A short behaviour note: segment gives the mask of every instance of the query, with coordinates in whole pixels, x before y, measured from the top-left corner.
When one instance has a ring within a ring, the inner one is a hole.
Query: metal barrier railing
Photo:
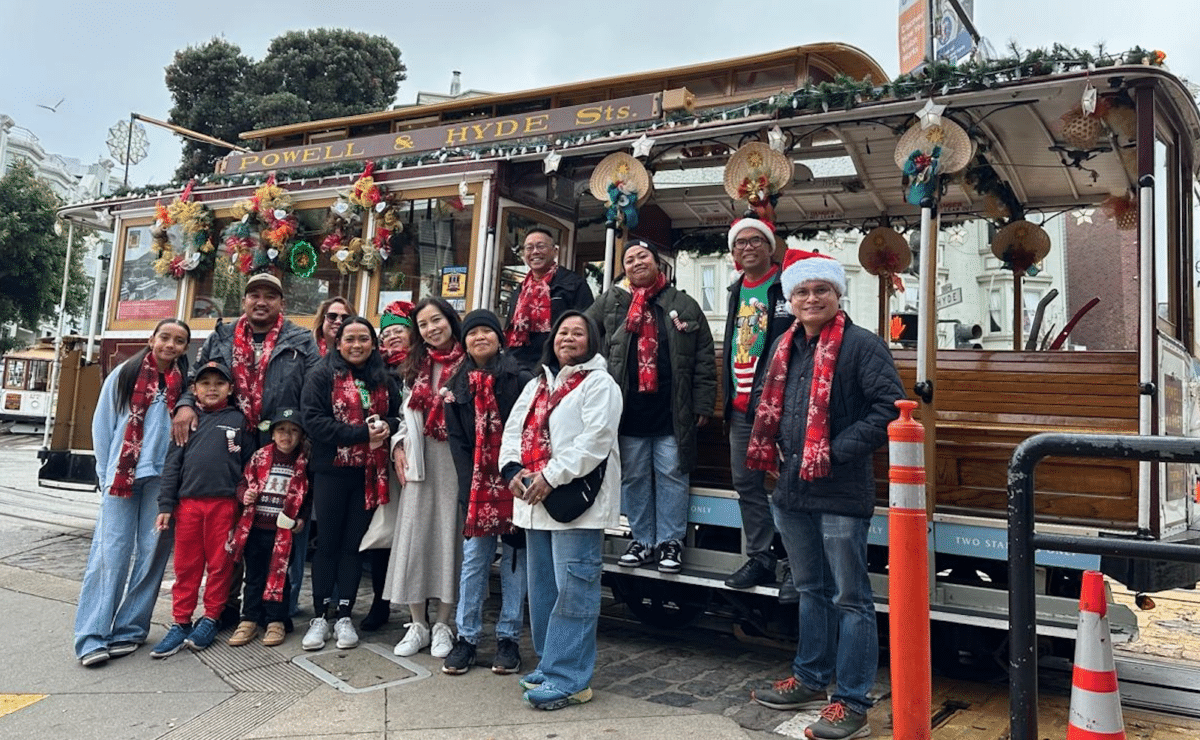
[[[1008,524],[1010,659],[1010,740],[1034,740],[1038,739],[1035,562],[1035,551],[1040,549],[1122,557],[1200,563],[1200,546],[1165,543],[1153,541],[1040,534],[1034,533],[1034,468],[1045,456],[1084,457],[1178,463],[1200,463],[1200,439],[1162,436],[1068,434],[1043,433],[1026,439],[1013,452],[1008,471]]]

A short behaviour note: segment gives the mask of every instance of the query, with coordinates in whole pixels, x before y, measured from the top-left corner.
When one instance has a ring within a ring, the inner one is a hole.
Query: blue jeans
[[[500,538],[498,534],[464,539],[457,614],[458,636],[477,646],[482,632],[483,608],[489,594],[489,581],[490,569]],[[502,544],[500,567],[501,597],[501,608],[496,627],[497,639],[506,638],[519,642],[522,629],[524,604],[527,592],[526,549],[517,550],[506,544]]]
[[[289,617],[295,616],[299,610],[299,601],[304,580],[305,568],[309,538],[312,523],[308,520],[300,532],[293,534],[292,545],[288,567],[289,592],[287,596]]]
[[[633,539],[651,547],[673,540],[683,541],[686,531],[689,502],[689,475],[679,472],[679,455],[677,441],[673,435],[652,438],[621,435],[619,439],[622,473],[622,511],[628,518]]]
[[[74,647],[77,657],[117,642],[144,642],[147,636],[155,603],[173,544],[172,532],[160,534],[154,527],[158,512],[159,476],[138,479],[134,483],[131,496],[126,498],[103,494],[80,594],[74,628]]]
[[[526,530],[531,631],[534,647],[540,659],[538,668],[546,677],[546,682],[570,695],[587,687],[593,675],[597,651],[597,627],[600,614],[603,529],[570,529],[566,530]]]
[[[793,675],[809,689],[822,689],[830,683],[836,670],[837,686],[831,698],[858,712],[866,712],[873,704],[867,695],[874,683],[878,661],[878,640],[875,611],[867,564],[867,538],[870,520],[822,513],[785,511],[772,504],[775,522],[789,556],[793,582],[799,594],[799,639],[793,667]]]

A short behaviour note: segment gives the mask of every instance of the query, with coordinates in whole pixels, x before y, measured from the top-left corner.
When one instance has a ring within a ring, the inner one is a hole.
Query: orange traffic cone
[[[1080,603],[1079,625],[1077,631],[1067,740],[1126,740],[1109,627],[1103,577],[1101,573],[1087,570],[1083,575]]]

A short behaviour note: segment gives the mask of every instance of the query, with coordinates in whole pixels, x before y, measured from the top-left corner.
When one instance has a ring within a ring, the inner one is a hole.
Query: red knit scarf
[[[582,383],[590,370],[581,370],[573,374],[551,394],[548,391],[548,384],[544,373],[539,379],[537,389],[524,423],[521,438],[521,462],[523,467],[533,472],[539,472],[546,466],[552,454],[549,426],[549,415],[564,397]]]
[[[132,497],[132,491],[143,442],[145,414],[154,401],[158,392],[159,373],[153,352],[148,352],[141,364],[129,402],[130,413],[126,424],[113,482],[109,494],[119,497]],[[166,381],[165,400],[168,410],[173,409],[182,391],[183,376],[178,366],[174,362],[165,374]]]
[[[399,366],[408,357],[408,347],[394,348],[389,348],[380,346],[379,350],[383,358],[386,365],[394,368]]]
[[[277,528],[276,532],[263,595],[265,601],[282,602],[293,533],[290,529]],[[246,466],[243,485],[253,493],[256,502],[270,475],[278,449],[272,444],[255,452]],[[292,464],[293,474],[288,484],[282,511],[284,515],[295,520],[307,492],[306,459],[301,451]],[[232,563],[240,559],[254,522],[256,503],[252,503],[244,507],[226,548]],[[239,491],[239,501],[243,497]]]
[[[839,311],[834,319],[823,327],[818,338],[813,360],[813,373],[809,396],[803,454],[800,470],[800,478],[809,481],[830,475],[831,467],[829,405],[834,372],[844,333],[846,319],[844,312]],[[767,371],[761,398],[756,413],[747,451],[746,464],[750,470],[776,470],[778,455],[775,442],[782,414],[793,338],[801,323],[797,319],[781,337]]]
[[[232,371],[238,406],[245,417],[248,428],[256,428],[261,418],[266,367],[277,341],[284,322],[282,312],[277,318],[273,327],[268,331],[264,340],[261,355],[256,364],[253,343],[253,328],[245,316],[240,318],[234,328],[233,345],[233,364]]]
[[[510,533],[515,529],[512,524],[513,496],[500,474],[498,464],[503,429],[504,425],[495,393],[495,376],[483,370],[473,370],[468,373],[469,388],[473,396],[475,419],[474,463],[470,486],[470,494],[463,533],[467,537]]]
[[[628,333],[637,335],[638,392],[649,393],[658,392],[658,373],[657,364],[658,338],[652,300],[666,285],[665,275],[660,272],[654,283],[649,286],[640,288],[630,285],[632,299],[626,316],[625,327]]]
[[[373,414],[383,417],[387,415],[389,404],[389,395],[386,383],[369,390],[361,381],[356,381],[348,371],[342,370],[334,373],[332,393],[332,407],[334,419],[344,424],[360,426],[365,425],[367,416]],[[372,450],[368,441],[348,446],[337,446],[333,461],[334,466],[363,468],[365,480],[364,495],[366,509],[371,509],[388,502],[388,450],[386,444]]]
[[[326,356],[328,349],[327,342],[323,331],[319,333],[316,339],[317,347],[318,345],[319,355],[322,357]]]
[[[505,332],[506,346],[528,346],[530,334],[550,332],[551,324],[551,301],[549,284],[558,266],[554,266],[540,279],[531,271],[526,274],[519,291],[512,318]]]
[[[439,441],[447,441],[444,404],[439,391],[453,374],[465,356],[462,346],[456,342],[449,351],[441,351],[430,349],[422,364],[414,381],[409,402],[410,408],[424,412],[424,434]],[[434,388],[432,382],[433,367],[434,361],[443,366],[439,381],[438,389]]]

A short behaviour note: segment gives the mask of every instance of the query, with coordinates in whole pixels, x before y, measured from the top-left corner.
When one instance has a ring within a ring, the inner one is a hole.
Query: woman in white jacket
[[[515,494],[513,522],[526,531],[532,641],[541,661],[536,669],[521,679],[526,703],[537,709],[552,710],[589,701],[596,654],[596,632],[600,608],[604,528],[618,526],[621,471],[616,435],[622,409],[621,390],[606,370],[605,358],[598,355],[599,333],[595,322],[578,311],[566,311],[556,321],[542,357],[542,375],[529,382],[518,399],[505,426],[500,455],[501,470]],[[600,489],[592,505],[571,522],[560,522],[550,516],[542,502],[553,489],[590,473],[607,459],[607,466]]]

